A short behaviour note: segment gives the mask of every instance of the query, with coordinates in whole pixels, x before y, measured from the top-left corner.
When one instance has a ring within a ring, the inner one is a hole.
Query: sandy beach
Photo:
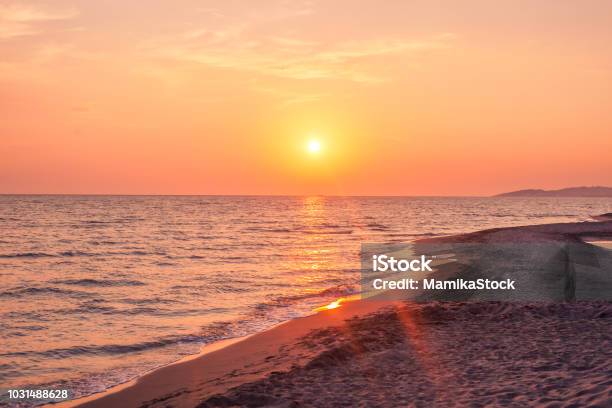
[[[603,217],[601,222],[570,223],[498,229],[420,242],[428,244],[507,242],[556,242],[562,252],[565,244],[579,245],[580,251],[573,251],[564,259],[574,285],[568,299],[546,302],[505,302],[480,300],[476,297],[450,302],[431,300],[423,302],[362,300],[343,302],[340,307],[288,322],[197,358],[154,371],[129,386],[76,405],[82,407],[231,407],[410,406],[610,406],[612,399],[612,305],[606,297],[611,293],[612,271],[604,248],[585,243],[583,239],[609,239],[612,235],[612,222]],[[599,273],[584,280],[576,266],[585,265],[584,253],[598,255]],[[482,261],[477,267],[497,270],[505,268],[503,257],[498,254],[499,266]],[[535,265],[545,275],[548,266]],[[561,276],[561,284],[567,286],[567,276]]]

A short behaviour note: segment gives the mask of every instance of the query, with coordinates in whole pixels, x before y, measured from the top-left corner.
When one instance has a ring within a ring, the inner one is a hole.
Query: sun
[[[321,145],[320,141],[315,139],[310,139],[307,144],[307,148],[308,152],[312,154],[316,154],[320,152],[321,150]]]

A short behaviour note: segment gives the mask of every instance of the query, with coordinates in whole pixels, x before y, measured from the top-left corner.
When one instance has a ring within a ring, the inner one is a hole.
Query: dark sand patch
[[[612,305],[608,303],[540,304],[513,304],[493,302],[465,303],[408,304],[381,311],[372,315],[348,320],[343,327],[317,330],[301,340],[299,346],[311,352],[312,358],[304,365],[270,375],[262,380],[246,384],[207,399],[198,407],[249,407],[270,406],[281,407],[372,406],[396,407],[401,406],[517,406],[608,406],[612,399]]]

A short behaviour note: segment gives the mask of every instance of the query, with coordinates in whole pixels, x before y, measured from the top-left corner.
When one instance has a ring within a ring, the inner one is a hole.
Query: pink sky
[[[0,2],[0,193],[229,194],[481,195],[523,188],[557,188],[579,185],[612,185],[612,41],[612,2],[604,1],[305,1],[28,1]],[[305,147],[310,139],[318,139],[322,147],[318,154],[309,153]]]

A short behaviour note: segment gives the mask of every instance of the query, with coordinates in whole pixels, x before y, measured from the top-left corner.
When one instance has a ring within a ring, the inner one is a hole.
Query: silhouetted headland
[[[555,190],[529,189],[521,190],[499,194],[493,197],[612,197],[612,187],[592,186],[594,187],[574,187]]]

